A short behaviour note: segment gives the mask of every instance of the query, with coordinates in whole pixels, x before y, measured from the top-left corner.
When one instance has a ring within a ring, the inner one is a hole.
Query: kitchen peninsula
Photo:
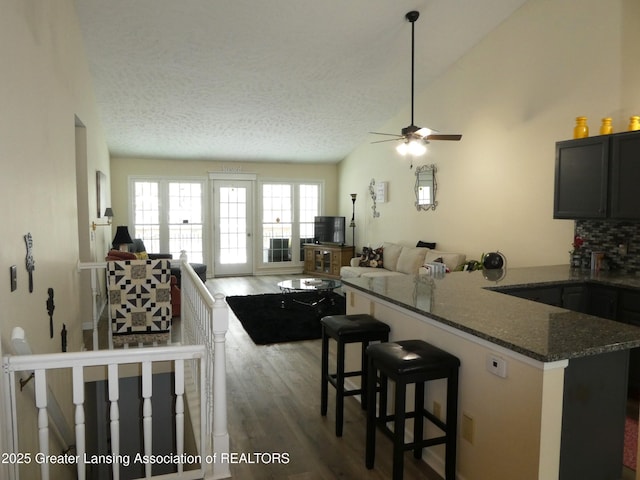
[[[640,278],[573,270],[566,266],[509,269],[500,280],[487,280],[482,272],[458,272],[437,278],[426,276],[409,276],[343,279],[347,296],[347,313],[368,313],[391,326],[391,340],[421,338],[455,355],[461,360],[459,406],[458,477],[465,480],[560,479],[565,480],[619,478],[621,471],[629,350],[640,345],[640,327],[522,298],[529,289],[555,290],[562,301],[564,291],[587,301],[589,296],[584,289],[590,286],[640,293]],[[445,381],[437,381],[428,389],[425,408],[444,407]],[[425,449],[425,459],[438,470],[443,450]],[[356,355],[349,354],[348,363],[357,364]]]

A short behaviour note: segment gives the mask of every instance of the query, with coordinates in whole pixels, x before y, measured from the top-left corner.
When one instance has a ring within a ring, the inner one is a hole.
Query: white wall
[[[3,243],[0,252],[0,342],[1,353],[12,353],[9,343],[11,330],[16,326],[24,328],[34,353],[61,352],[60,329],[66,323],[69,350],[79,350],[82,343],[80,294],[82,285],[76,268],[81,244],[89,256],[95,248],[90,236],[89,222],[95,218],[95,170],[109,171],[109,157],[97,111],[79,29],[72,0],[40,1],[0,0],[0,60],[2,67],[0,78],[0,156],[2,167],[0,186],[3,203],[1,218]],[[76,177],[76,115],[86,126],[86,165],[79,169],[85,176]],[[26,248],[23,237],[29,231],[34,237],[34,293],[29,293],[25,259]],[[24,392],[18,396],[19,409],[27,414],[24,424],[25,430],[35,426],[33,400]],[[54,338],[49,338],[49,322],[46,306],[48,287],[55,291]],[[18,289],[11,293],[8,271],[11,265],[17,265]],[[36,437],[21,436],[21,451],[29,451]],[[65,478],[62,474],[54,473],[51,478]],[[84,204],[78,209],[78,195]],[[2,436],[0,446],[5,451]],[[25,478],[36,477],[27,473]]]
[[[481,253],[498,249],[506,255],[510,266],[519,266],[568,263],[568,253],[573,236],[573,220],[553,220],[554,143],[571,137],[575,116],[587,115],[592,135],[598,132],[601,117],[612,116],[615,132],[626,129],[629,115],[640,112],[639,70],[636,51],[640,21],[639,7],[633,0],[597,1],[531,0],[485,38],[443,75],[416,96],[415,119],[418,125],[436,128],[444,133],[463,133],[462,142],[431,142],[427,156],[415,160],[415,164],[437,164],[438,204],[436,211],[417,211],[414,206],[414,176],[407,160],[394,152],[394,142],[361,146],[340,164],[340,212],[345,215],[351,212],[350,193],[359,193],[356,205],[357,237],[359,245],[393,241],[414,245],[417,240],[436,241],[439,249],[465,252],[469,258],[479,259]],[[371,178],[389,182],[388,203],[378,205],[379,219],[372,218],[368,185]],[[409,106],[377,131],[398,132],[410,122]]]

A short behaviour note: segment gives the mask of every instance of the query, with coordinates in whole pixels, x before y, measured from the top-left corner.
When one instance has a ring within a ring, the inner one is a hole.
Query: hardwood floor
[[[335,437],[335,390],[329,389],[329,411],[326,417],[320,416],[320,340],[260,346],[255,345],[231,311],[229,331],[227,337],[227,370],[228,414],[231,452],[246,456],[239,459],[258,463],[236,463],[231,465],[232,477],[244,480],[259,479],[321,480],[338,479],[391,479],[391,441],[380,434],[377,438],[376,464],[374,470],[367,470],[364,464],[365,415],[357,401],[351,397],[345,399],[345,416],[344,434],[342,438]],[[208,290],[229,295],[241,295],[279,292],[276,283],[291,276],[233,277],[207,280]],[[441,479],[423,462],[414,460],[410,451],[405,456],[404,479]],[[274,462],[274,455],[264,455],[259,462],[259,453],[288,455],[288,463]]]

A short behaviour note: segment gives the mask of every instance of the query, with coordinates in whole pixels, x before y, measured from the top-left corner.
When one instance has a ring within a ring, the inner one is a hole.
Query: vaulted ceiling
[[[75,0],[101,117],[112,156],[162,158],[302,162],[338,162],[360,144],[374,139],[367,132],[378,129],[410,103],[411,24],[404,17],[409,10],[421,11],[416,26],[416,91],[420,91],[527,0],[107,0]],[[428,108],[420,106],[419,121],[438,129],[437,119],[430,119]]]

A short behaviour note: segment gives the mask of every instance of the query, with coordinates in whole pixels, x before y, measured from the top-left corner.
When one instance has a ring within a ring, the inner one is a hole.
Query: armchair
[[[137,344],[165,342],[170,343],[170,335],[172,312],[171,300],[170,267],[170,261],[166,259],[159,260],[124,260],[107,262],[107,285],[109,296],[109,313],[111,325],[110,332],[110,347],[126,345],[132,343]]]

